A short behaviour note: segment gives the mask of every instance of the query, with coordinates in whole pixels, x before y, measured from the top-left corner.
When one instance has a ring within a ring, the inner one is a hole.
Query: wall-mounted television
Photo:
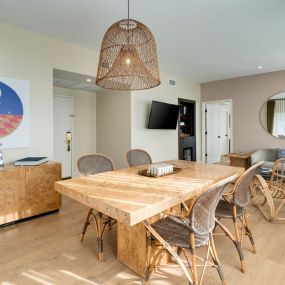
[[[156,101],[152,101],[151,109],[149,119],[148,125],[148,129],[166,129],[175,130],[177,126],[177,123],[179,111],[179,107],[178,105],[170,104],[165,103]]]

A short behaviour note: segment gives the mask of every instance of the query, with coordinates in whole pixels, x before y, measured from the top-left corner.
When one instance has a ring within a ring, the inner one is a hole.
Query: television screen
[[[149,129],[171,129],[175,130],[177,126],[177,123],[179,111],[179,106],[177,105],[169,104],[161,102],[153,101],[152,102],[151,110],[150,114],[148,126]]]

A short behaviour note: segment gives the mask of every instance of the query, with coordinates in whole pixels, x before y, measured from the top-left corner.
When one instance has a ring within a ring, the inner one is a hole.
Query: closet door
[[[220,160],[220,104],[218,103],[212,103],[206,105],[206,136],[207,158],[207,163],[212,163],[219,162]]]
[[[220,151],[219,149],[220,155],[223,155],[229,153],[229,113],[228,111],[221,108],[219,114],[219,125],[220,147]]]

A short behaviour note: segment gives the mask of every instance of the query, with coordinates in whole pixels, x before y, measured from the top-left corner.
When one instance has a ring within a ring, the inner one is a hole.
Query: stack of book
[[[48,161],[48,158],[46,157],[28,157],[15,161],[15,166],[34,166],[39,165]]]
[[[261,173],[266,175],[271,173],[272,171],[272,169],[267,167],[261,167]]]
[[[266,167],[261,167],[260,172],[261,176],[265,179],[268,180],[272,177],[271,176],[273,169]]]

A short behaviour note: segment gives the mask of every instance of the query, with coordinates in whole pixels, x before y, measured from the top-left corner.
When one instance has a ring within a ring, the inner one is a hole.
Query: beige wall
[[[1,44],[0,47],[0,76],[26,80],[30,81],[31,130],[31,147],[27,148],[4,150],[5,162],[12,161],[27,156],[48,156],[51,160],[53,153],[53,68],[61,69],[95,76],[97,67],[98,54],[93,51],[44,36],[23,30],[15,27],[0,23]]]
[[[77,160],[83,155],[97,152],[96,151],[96,92],[91,92],[83,91],[64,88],[54,87],[54,95],[58,95],[71,96],[73,99],[73,115],[74,113],[73,121],[72,152],[72,173],[74,177],[79,175],[77,168]]]
[[[122,168],[127,166],[125,156],[126,152],[131,148],[131,97],[130,92],[102,90],[96,93],[97,99],[96,105],[97,107],[96,115],[97,129],[97,152],[104,154],[112,158],[116,169]]]
[[[201,156],[201,150],[200,111],[200,84],[188,80],[184,80],[167,74],[161,73],[161,86],[152,89],[141,91],[133,91],[131,97],[131,107],[132,105],[131,114],[132,121],[131,130],[131,142],[132,148],[142,148],[149,152],[153,159],[153,161],[161,161],[171,159],[178,159],[178,130],[155,130],[147,129],[147,125],[148,121],[150,108],[152,100],[175,104],[178,104],[178,98],[196,100],[196,104],[197,140],[197,160],[200,160]],[[169,79],[173,79],[176,80],[176,86],[169,85]]]
[[[265,131],[261,125],[260,118],[260,111],[263,104],[268,98],[275,94],[285,90],[285,71],[281,71],[237,78],[213,82],[201,84],[201,98],[202,102],[216,100],[229,99],[233,99],[233,150],[245,152],[263,148],[284,148],[285,141],[274,137]]]

